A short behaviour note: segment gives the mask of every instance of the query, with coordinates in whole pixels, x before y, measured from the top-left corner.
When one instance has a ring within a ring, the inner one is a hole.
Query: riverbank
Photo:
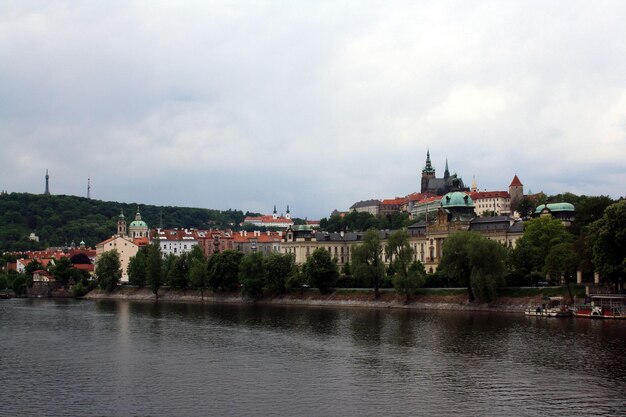
[[[405,303],[405,297],[399,295],[392,291],[382,291],[379,300],[374,300],[372,290],[347,290],[339,289],[330,294],[324,295],[313,289],[291,292],[284,295],[270,295],[258,300],[253,300],[242,296],[238,293],[214,293],[210,291],[201,292],[194,290],[181,291],[165,289],[160,289],[159,294],[159,302],[221,303],[226,304],[251,304],[321,306],[354,307],[367,308],[433,310],[454,310],[496,312],[521,313],[530,305],[535,305],[539,296],[501,297],[494,303],[468,303],[466,290],[454,290],[429,291],[413,296],[409,304]],[[82,298],[94,300],[122,300],[155,301],[155,295],[147,288],[120,287],[109,293],[96,288]]]

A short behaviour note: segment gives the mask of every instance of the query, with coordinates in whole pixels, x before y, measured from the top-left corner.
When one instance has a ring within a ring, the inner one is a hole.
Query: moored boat
[[[592,295],[589,303],[577,306],[574,307],[573,312],[574,316],[579,317],[610,319],[626,319],[626,295]]]
[[[550,317],[570,317],[572,313],[565,304],[562,303],[564,297],[545,297],[542,303],[536,306],[532,307],[528,307],[525,311],[525,315],[529,316]]]

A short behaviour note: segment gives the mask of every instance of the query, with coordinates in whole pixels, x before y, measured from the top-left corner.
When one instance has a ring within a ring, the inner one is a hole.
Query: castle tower
[[[478,190],[477,184],[475,178],[475,176],[473,176],[473,178],[471,186],[471,192],[477,192]]]
[[[428,189],[428,184],[430,179],[435,179],[435,170],[432,166],[429,152],[429,148],[427,151],[426,165],[422,171],[421,184],[421,193],[425,193]]]
[[[513,211],[517,209],[519,202],[523,199],[524,195],[523,190],[523,185],[519,179],[516,174],[515,175],[509,187],[509,193],[511,200],[511,210]]]
[[[272,215],[273,219],[277,219],[278,217],[276,207],[276,205],[274,205],[273,213]]]
[[[287,205],[287,208],[285,218],[287,219],[291,219],[290,208],[289,210],[289,205]]]
[[[122,209],[118,218],[117,227],[117,235],[120,236],[126,236],[127,231],[126,226],[126,222],[125,217],[123,213]]]
[[[446,157],[446,162],[444,174],[444,179],[448,179],[450,176],[450,175],[448,167],[448,161]]]
[[[45,182],[45,190],[44,195],[50,195],[49,186],[49,178],[48,169],[46,169]]]

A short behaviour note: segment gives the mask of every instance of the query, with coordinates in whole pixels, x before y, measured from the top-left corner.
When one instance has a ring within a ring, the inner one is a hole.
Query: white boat
[[[563,297],[550,297],[543,300],[547,301],[537,306],[529,307],[525,310],[525,315],[529,316],[550,317],[570,317],[573,313],[568,309],[567,305],[562,304]]]

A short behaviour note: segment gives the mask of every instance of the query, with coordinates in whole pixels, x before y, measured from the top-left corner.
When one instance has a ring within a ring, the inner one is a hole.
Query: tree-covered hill
[[[183,227],[191,228],[230,227],[236,226],[243,221],[245,214],[239,210],[222,211],[210,209],[147,205],[132,203],[109,202],[68,195],[40,195],[24,193],[2,193],[0,197],[0,251],[38,249],[50,246],[61,246],[75,242],[85,241],[87,246],[92,246],[115,233],[119,214],[122,209],[129,224],[133,220],[138,206],[143,220],[152,228],[162,225],[166,228]],[[27,237],[33,232],[40,238],[39,242],[32,242]]]

